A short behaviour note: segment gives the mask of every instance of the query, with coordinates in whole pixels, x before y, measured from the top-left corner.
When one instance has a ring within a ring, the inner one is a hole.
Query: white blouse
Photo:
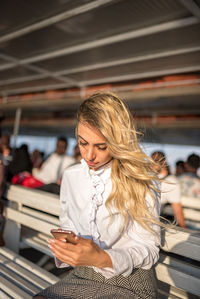
[[[60,200],[61,204],[60,219],[62,228],[71,230],[79,236],[93,240],[97,245],[108,253],[112,261],[113,268],[105,268],[101,269],[96,267],[92,268],[97,272],[101,272],[107,279],[120,274],[127,276],[131,274],[133,268],[138,268],[149,269],[159,259],[159,239],[152,233],[147,231],[143,228],[135,221],[130,221],[128,227],[125,231],[121,232],[123,221],[121,216],[117,210],[112,209],[113,217],[111,218],[107,209],[105,203],[112,189],[112,184],[110,176],[111,172],[111,162],[96,171],[90,169],[83,159],[80,164],[78,164],[65,170],[62,181],[61,187]],[[146,200],[148,201],[149,209],[152,209],[153,214],[158,218],[160,205],[157,197],[154,209],[152,206],[152,200],[149,195]],[[69,266],[56,259],[56,264],[59,268]],[[160,228],[156,225],[154,228],[159,234]]]

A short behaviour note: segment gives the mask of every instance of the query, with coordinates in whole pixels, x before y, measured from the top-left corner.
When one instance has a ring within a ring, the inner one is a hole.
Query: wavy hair
[[[124,219],[125,228],[128,224],[130,217],[137,222],[144,228],[155,233],[152,224],[157,224],[163,226],[162,224],[153,214],[146,199],[148,193],[151,197],[154,206],[156,204],[155,193],[158,190],[154,182],[158,179],[155,173],[152,169],[155,162],[142,151],[138,142],[138,134],[135,128],[134,121],[130,111],[125,103],[115,94],[108,92],[101,92],[93,94],[80,105],[77,116],[78,122],[83,121],[99,130],[105,138],[107,146],[113,158],[112,168],[111,169],[112,191],[106,202],[106,206],[111,214],[112,207],[114,207],[120,212]]]

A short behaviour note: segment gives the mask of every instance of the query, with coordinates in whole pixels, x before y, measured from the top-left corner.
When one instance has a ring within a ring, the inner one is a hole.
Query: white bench
[[[59,227],[59,222],[58,218],[59,212],[59,199],[57,195],[52,194],[32,189],[29,189],[18,186],[11,186],[6,194],[10,202],[9,206],[5,210],[5,215],[7,222],[5,229],[5,234],[6,246],[17,252],[21,246],[27,245],[41,251],[47,255],[52,256],[46,241],[50,236],[50,228]],[[165,232],[165,235],[163,235],[162,248],[160,259],[155,268],[159,284],[159,299],[198,298],[200,295],[200,234],[195,231],[182,229],[177,227],[177,230],[170,233]],[[10,228],[14,237],[11,238]],[[12,239],[15,238],[14,245]]]
[[[181,199],[181,201],[183,209],[185,221],[187,226],[194,229],[200,230],[200,199],[191,197],[182,196]],[[173,216],[173,211],[170,205],[166,205],[163,212],[164,212],[165,215]]]
[[[47,258],[52,257],[52,253],[47,246],[47,240],[50,236],[50,229],[60,226],[58,217],[59,213],[59,197],[56,195],[37,190],[25,188],[18,186],[12,185],[8,188],[6,196],[8,200],[8,205],[4,210],[4,214],[6,221],[4,231],[4,238],[6,245],[5,247],[0,247],[0,298],[31,298],[41,290],[59,281],[59,278],[38,266],[43,265]],[[25,247],[30,247],[38,250],[45,254],[37,264],[37,265],[19,255],[19,250]]]
[[[27,260],[5,247],[0,247],[0,298],[5,299],[9,298],[18,299],[26,299],[31,298],[40,291],[45,288],[59,281],[59,278],[58,278],[40,267],[31,262]]]
[[[50,230],[53,228],[59,227],[59,196],[57,195],[34,189],[25,188],[20,186],[12,185],[8,188],[6,197],[10,201],[4,212],[5,218],[7,219],[4,230],[4,237],[7,247],[17,253],[19,252],[19,249],[25,246],[29,246],[38,250],[47,255],[52,256],[51,252],[47,246],[47,239],[51,237]]]
[[[172,298],[176,299],[179,298],[190,299],[199,298],[200,294],[200,233],[192,230],[184,229],[177,227],[177,229],[170,232],[164,232],[162,236],[162,248],[159,261],[156,266],[156,272],[158,280],[162,283],[159,284],[159,293],[164,296],[158,298]]]

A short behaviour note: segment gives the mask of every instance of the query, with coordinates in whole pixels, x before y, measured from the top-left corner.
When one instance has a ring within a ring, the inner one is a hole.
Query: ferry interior
[[[88,95],[98,90],[111,90],[117,93],[126,100],[140,129],[145,131],[144,141],[173,144],[200,145],[200,0],[151,0],[42,0],[25,0],[15,1],[9,0],[0,2],[0,109],[1,131],[29,135],[43,135],[48,136],[62,134],[73,136],[77,109],[79,105]]]

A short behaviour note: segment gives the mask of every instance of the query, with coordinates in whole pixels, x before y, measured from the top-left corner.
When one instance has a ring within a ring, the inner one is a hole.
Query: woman
[[[152,267],[157,262],[159,255],[159,196],[155,182],[156,176],[152,170],[153,161],[143,153],[138,144],[137,135],[131,114],[124,102],[115,95],[110,93],[96,93],[82,103],[78,112],[78,119],[76,131],[77,138],[82,158],[81,163],[67,169],[64,174],[61,187],[61,208],[60,219],[62,228],[72,230],[77,236],[75,245],[56,239],[49,240],[49,245],[56,259],[57,267],[66,267],[70,265],[74,267],[70,274],[56,284],[42,291],[36,298],[130,298],[156,298],[156,290]]]

